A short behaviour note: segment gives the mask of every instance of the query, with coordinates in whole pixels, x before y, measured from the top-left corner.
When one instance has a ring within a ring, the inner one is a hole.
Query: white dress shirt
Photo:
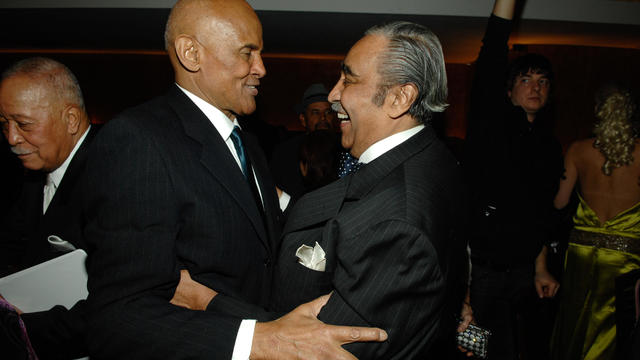
[[[226,144],[237,163],[240,170],[242,170],[242,166],[231,137],[234,126],[240,126],[236,118],[230,119],[218,109],[204,100],[192,93],[176,84],[180,90],[182,90],[206,116],[216,129]],[[232,360],[249,360],[251,349],[256,320],[250,319],[243,319],[239,328],[233,351]],[[258,185],[258,189],[262,201],[261,188]],[[254,177],[257,185],[259,183],[255,175],[254,170]]]
[[[56,191],[69,165],[75,154],[81,145],[84,141],[89,131],[91,126],[89,126],[79,140],[75,145],[73,149],[62,164],[56,169],[54,171],[47,174],[46,181],[43,191],[44,196],[43,199],[43,214],[45,213]]]
[[[397,133],[396,133],[373,144],[363,152],[359,158],[359,162],[366,164],[374,160],[385,153],[404,142],[422,130],[426,126],[421,124],[407,130]]]

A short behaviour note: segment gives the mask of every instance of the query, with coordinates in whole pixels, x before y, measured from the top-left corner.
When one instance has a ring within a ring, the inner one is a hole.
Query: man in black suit
[[[21,195],[0,229],[0,271],[5,274],[17,271],[61,255],[66,249],[54,248],[47,239],[52,236],[64,240],[75,247],[83,248],[80,192],[78,191],[81,175],[87,163],[89,146],[96,132],[96,128],[91,126],[85,108],[81,90],[76,78],[68,68],[59,62],[46,58],[30,58],[15,63],[0,76],[0,121],[3,133],[13,152],[20,160],[27,171]],[[86,352],[82,337],[84,324],[82,314],[82,301],[69,311],[60,305],[48,311],[22,314],[22,318],[36,353],[41,359],[77,357]]]
[[[239,309],[230,315],[215,311],[195,311],[172,305],[172,299],[182,271],[188,271],[193,279],[220,292],[208,305],[231,310],[239,301],[265,307],[268,301],[279,235],[278,199],[263,156],[254,139],[238,130],[237,117],[253,113],[260,80],[266,73],[261,57],[262,28],[255,12],[244,0],[181,0],[172,8],[165,35],[166,45],[175,73],[176,84],[165,95],[126,111],[106,124],[97,138],[91,154],[98,160],[88,165],[84,208],[87,218],[85,233],[90,252],[87,264],[89,276],[89,346],[92,359],[199,358],[295,358],[301,354],[312,353],[319,358],[347,358],[348,354],[339,346],[343,343],[384,338],[384,334],[377,329],[326,326],[314,317],[324,299],[307,304],[273,322],[254,322],[259,314]]]
[[[298,304],[332,291],[330,298],[317,317],[330,324],[352,324],[381,327],[388,332],[389,341],[378,344],[353,343],[344,347],[362,359],[413,359],[434,356],[432,347],[440,336],[452,336],[455,328],[454,315],[459,311],[466,286],[464,279],[465,246],[461,232],[465,227],[465,192],[458,163],[430,126],[431,114],[446,109],[447,84],[444,61],[439,40],[431,31],[420,25],[403,21],[372,28],[352,47],[344,61],[340,79],[329,95],[329,100],[336,103],[344,139],[353,141],[346,146],[361,163],[359,170],[303,197],[296,203],[287,221],[276,267],[272,306],[286,312]],[[315,253],[316,257],[309,263],[302,259],[305,252]]]

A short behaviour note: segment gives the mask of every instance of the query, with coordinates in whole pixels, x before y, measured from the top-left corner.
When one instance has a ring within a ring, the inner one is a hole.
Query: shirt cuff
[[[281,211],[283,211],[283,213],[288,206],[291,198],[291,196],[290,195],[283,191],[282,192],[279,198],[279,203]]]
[[[232,360],[249,360],[251,351],[252,343],[256,320],[250,320],[244,319],[241,323],[238,331],[236,339],[232,356]]]

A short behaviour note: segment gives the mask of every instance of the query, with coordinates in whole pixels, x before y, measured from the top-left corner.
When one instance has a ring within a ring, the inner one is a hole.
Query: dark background
[[[163,50],[163,31],[169,9],[0,9],[0,69],[23,57],[41,55],[48,56],[67,64],[79,78],[93,122],[105,122],[124,109],[160,94],[172,83],[173,74],[167,57]],[[257,111],[250,119],[258,132],[264,130],[263,137],[282,137],[282,131],[271,131],[268,125],[296,131],[302,130],[293,109],[305,88],[311,83],[322,82],[330,89],[338,78],[340,62],[350,47],[369,26],[382,22],[401,19],[421,23],[433,29],[441,38],[447,61],[450,107],[437,123],[444,135],[461,144],[465,136],[470,84],[473,74],[473,59],[478,52],[486,18],[469,17],[266,11],[257,11],[263,24],[265,45],[264,59],[268,74],[261,82]],[[572,23],[536,20],[524,20],[515,26],[512,56],[528,52],[539,52],[550,58],[557,73],[554,98],[556,133],[565,148],[571,141],[588,136],[593,124],[593,94],[600,85],[611,80],[625,83],[635,89],[640,84],[640,26],[630,25]],[[616,47],[539,44],[547,37],[560,32],[573,36],[579,45],[584,37],[597,38]],[[518,39],[529,39],[530,43],[517,43]],[[262,139],[266,144],[278,139]]]

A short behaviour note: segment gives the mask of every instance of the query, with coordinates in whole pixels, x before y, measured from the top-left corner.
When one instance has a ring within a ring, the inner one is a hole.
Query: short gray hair
[[[372,35],[383,36],[389,40],[387,48],[380,56],[378,67],[378,72],[381,78],[376,96],[374,96],[374,103],[381,105],[389,89],[394,85],[413,84],[418,88],[418,95],[415,101],[410,107],[409,112],[417,121],[428,123],[432,116],[432,112],[443,112],[448,105],[446,101],[447,97],[447,81],[445,64],[442,48],[438,38],[432,31],[421,25],[409,22],[399,21],[373,27],[367,30],[365,35]]]
[[[16,75],[26,75],[31,77],[44,79],[44,85],[56,96],[64,103],[75,105],[86,112],[85,106],[81,89],[78,80],[68,67],[61,63],[49,58],[43,57],[33,57],[18,61],[2,72],[0,76],[0,83],[6,79]]]

